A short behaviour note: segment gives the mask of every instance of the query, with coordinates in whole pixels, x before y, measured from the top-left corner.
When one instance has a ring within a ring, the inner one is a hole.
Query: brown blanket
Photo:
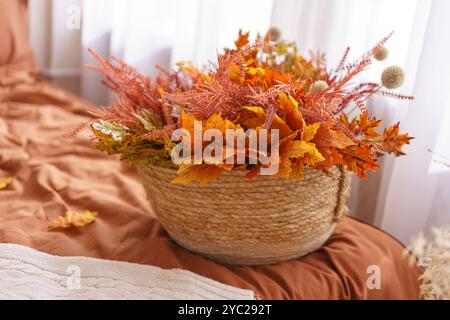
[[[16,73],[0,80],[0,177],[13,176],[15,181],[8,187],[0,191],[0,242],[22,244],[52,254],[67,256],[78,255],[148,264],[164,268],[183,268],[230,285],[253,290],[263,299],[417,299],[419,295],[418,269],[408,267],[406,259],[400,258],[404,247],[389,235],[373,227],[349,218],[340,223],[332,237],[322,249],[303,258],[277,265],[253,267],[241,267],[220,265],[183,249],[171,241],[153,214],[134,168],[90,148],[89,133],[85,132],[69,140],[64,140],[61,136],[89,118],[88,110],[94,107],[45,81],[37,80],[25,73]],[[92,224],[82,228],[63,231],[47,231],[48,221],[66,213],[67,209],[80,210],[88,209],[99,212],[97,220]],[[381,273],[381,289],[368,288],[367,281],[371,274],[370,265],[379,266]]]

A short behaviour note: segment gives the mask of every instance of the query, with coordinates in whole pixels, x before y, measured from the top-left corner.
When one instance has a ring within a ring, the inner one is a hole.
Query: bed
[[[90,118],[96,107],[69,93],[36,74],[30,51],[18,52],[18,58],[9,63],[1,62],[0,71],[0,178],[13,177],[13,183],[0,191],[0,243],[18,244],[49,254],[59,256],[79,256],[129,262],[167,269],[182,269],[233,287],[250,290],[260,299],[418,299],[420,269],[410,266],[402,254],[405,249],[401,243],[383,231],[350,217],[341,222],[323,248],[302,258],[275,265],[245,267],[221,265],[181,248],[170,239],[153,213],[135,169],[113,157],[109,157],[91,148],[88,131],[69,138],[63,136]],[[68,210],[91,210],[99,213],[95,222],[85,227],[56,231],[48,231],[48,222],[63,214]],[[374,275],[380,279],[378,285],[373,285]]]
[[[409,267],[406,259],[402,258],[403,245],[383,231],[352,218],[347,218],[337,226],[336,230],[323,249],[302,258],[272,266],[242,267],[221,265],[181,248],[170,239],[153,214],[134,168],[91,148],[88,131],[67,139],[64,135],[88,119],[95,107],[49,82],[26,71],[15,71],[1,77],[0,110],[0,174],[14,177],[14,182],[0,193],[0,242],[21,244],[51,254],[63,256],[82,256],[139,263],[160,267],[164,269],[181,268],[235,287],[252,290],[262,299],[415,299],[419,297],[419,281],[420,270]],[[92,210],[99,213],[97,220],[89,226],[64,231],[48,231],[48,222],[64,213],[68,210]],[[381,288],[371,288],[366,284],[371,275],[371,266],[378,266],[381,273]]]

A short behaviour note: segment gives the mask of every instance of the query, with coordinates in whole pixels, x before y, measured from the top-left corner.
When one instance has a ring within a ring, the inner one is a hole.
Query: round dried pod
[[[389,89],[394,89],[399,87],[403,84],[405,77],[405,73],[403,69],[401,67],[397,66],[388,66],[383,72],[381,77],[381,81],[384,87],[388,88]]]
[[[321,92],[325,90],[329,87],[327,83],[328,82],[326,82],[322,80],[317,80],[319,81],[314,82],[312,86],[312,91],[317,92],[317,93]]]
[[[385,47],[381,47],[376,49],[375,49],[373,53],[374,54],[374,58],[379,61],[382,61],[387,59],[389,55],[389,50]]]
[[[270,27],[267,33],[272,41],[279,41],[281,38],[282,34],[281,30],[277,27],[275,26],[271,26],[273,27]]]

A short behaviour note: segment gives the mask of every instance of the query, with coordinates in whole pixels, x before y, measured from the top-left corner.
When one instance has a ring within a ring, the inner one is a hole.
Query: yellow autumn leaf
[[[309,166],[313,166],[316,164],[325,160],[325,158],[314,146],[314,151],[311,153],[306,154],[304,158],[303,159],[303,163],[309,165]]]
[[[304,166],[303,162],[299,159],[294,159],[292,162],[291,169],[291,173],[290,175],[293,179],[300,180],[303,178],[304,174]]]
[[[245,77],[242,75],[241,68],[240,66],[236,64],[232,64],[229,68],[229,76],[230,80],[238,83],[243,84],[245,81]]]
[[[280,158],[279,171],[277,175],[286,178],[290,177],[299,180],[303,178],[305,165],[312,166],[319,162],[326,160],[313,143],[301,140],[291,141],[289,138],[284,144],[283,142],[282,150],[280,154]]]
[[[201,121],[202,125],[202,130],[203,132],[209,129],[215,129],[219,130],[225,134],[226,129],[232,129],[239,128],[233,122],[227,119],[222,118],[221,114],[213,114],[208,119]],[[181,124],[181,128],[186,129],[190,133],[193,138],[194,135],[194,122],[201,120],[196,120],[195,117],[183,111],[182,110],[181,118],[182,122]]]
[[[53,220],[49,224],[49,230],[68,228],[72,226],[77,227],[82,227],[91,223],[96,219],[98,213],[93,211],[88,210],[80,211],[69,210],[65,212],[65,216],[60,216]]]
[[[289,94],[284,93],[280,93],[278,100],[281,108],[285,115],[286,120],[286,124],[293,130],[301,130],[306,125],[302,115],[298,107],[298,102]]]
[[[215,129],[219,130],[223,133],[225,133],[227,128],[228,129],[234,129],[237,127],[234,123],[227,119],[221,118],[223,117],[219,114],[214,114],[202,123],[203,129],[205,131],[209,129]]]
[[[252,106],[245,106],[244,109],[253,112],[256,116],[244,120],[242,124],[247,127],[257,129],[255,128],[261,127],[264,123],[266,119],[266,113],[264,109],[260,107]],[[293,131],[289,127],[278,115],[274,115],[272,123],[269,129],[278,129],[280,138],[290,135]]]
[[[298,110],[298,102],[289,94],[283,92],[279,94],[279,101],[280,105],[286,113],[292,112],[293,111]]]
[[[266,113],[265,114],[265,110],[261,107],[255,106],[244,106],[243,108],[254,113],[258,116],[264,118]]]
[[[265,118],[265,111],[260,107],[246,106],[242,108],[252,112],[254,114],[248,113],[240,114],[235,122],[248,128],[252,128],[254,129],[260,127],[264,124]]]
[[[181,61],[175,64],[180,68],[180,70],[193,79],[196,79],[201,78],[205,75],[191,62],[193,61]]]
[[[195,117],[183,111],[182,110],[181,116],[182,124],[182,128],[187,130],[190,134],[192,138],[194,134],[194,121],[196,120]]]
[[[313,124],[304,126],[304,128],[302,132],[302,140],[307,141],[307,142],[312,140],[316,134],[321,124],[318,122]]]
[[[292,158],[298,158],[302,157],[306,154],[309,153],[313,153],[315,148],[315,145],[302,140],[296,140],[291,142],[291,143],[283,154],[283,157]]]
[[[289,178],[291,174],[292,171],[291,166],[291,162],[289,158],[282,158],[280,157],[279,167],[278,169],[277,176],[285,178]]]
[[[190,164],[186,165],[180,165],[178,170],[177,175],[170,183],[177,184],[189,184],[194,181],[198,181],[202,184],[207,184],[208,182],[221,176],[222,172],[226,169],[222,166],[211,165],[203,164],[198,165],[194,164]]]
[[[4,189],[10,185],[13,181],[13,178],[11,177],[6,177],[4,178],[0,178],[0,190],[3,189]]]
[[[266,71],[264,68],[260,67],[252,67],[248,68],[248,73],[253,76],[264,76]]]

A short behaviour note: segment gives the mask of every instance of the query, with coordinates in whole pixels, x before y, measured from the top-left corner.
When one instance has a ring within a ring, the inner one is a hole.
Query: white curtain
[[[97,104],[107,104],[109,100],[107,91],[100,83],[101,76],[79,68],[83,65],[93,63],[93,59],[87,53],[88,47],[106,57],[114,55],[133,65],[146,74],[153,75],[155,71],[154,65],[166,67],[179,60],[190,60],[201,65],[216,58],[216,49],[232,45],[240,28],[253,32],[266,32],[270,25],[273,0],[83,0],[29,0],[30,10],[30,33],[31,43],[42,72],[56,81]],[[80,28],[70,26],[79,11],[81,21]]]
[[[410,66],[416,66],[412,91],[416,97],[409,110],[402,112],[403,128],[416,136],[409,150],[409,157],[401,159],[392,164],[390,172],[383,177],[384,198],[380,198],[378,212],[381,226],[403,240],[425,228],[428,232],[431,226],[438,226],[450,223],[450,69],[450,42],[443,39],[450,39],[450,21],[448,17],[450,10],[450,2],[445,0],[433,0],[430,7],[424,36],[421,40],[420,50],[418,45],[414,43],[418,39],[412,39],[412,45],[420,54],[417,60],[408,62]]]
[[[405,241],[413,234],[430,226],[450,223],[450,159],[450,129],[449,95],[450,91],[450,20],[447,16],[450,11],[450,1],[445,0],[181,0],[30,0],[30,35],[37,59],[45,73],[60,81],[67,78],[66,84],[86,98],[98,104],[108,103],[108,92],[99,84],[100,77],[88,71],[80,71],[80,66],[93,61],[87,54],[87,48],[91,48],[104,56],[116,55],[148,74],[154,74],[154,64],[168,67],[177,60],[190,60],[199,64],[215,59],[216,49],[232,45],[239,28],[264,33],[270,25],[279,26],[285,38],[295,40],[304,54],[309,48],[326,52],[331,67],[337,62],[347,46],[351,46],[351,56],[355,57],[367,50],[391,31],[396,31],[388,44],[390,55],[388,61],[375,63],[365,77],[370,81],[378,81],[383,68],[391,64],[401,65],[406,71],[407,79],[400,91],[415,95],[417,99],[410,103],[387,99],[373,99],[370,103],[371,112],[385,120],[386,125],[401,119],[401,128],[417,138],[406,149],[407,157],[397,159],[387,158],[382,163],[384,169],[370,175],[368,182],[354,179],[350,205],[353,215],[378,225]],[[80,29],[64,27],[76,11],[69,8],[79,6],[82,19]]]
[[[406,150],[409,156],[396,159],[388,158],[383,161],[383,169],[375,174],[371,174],[368,182],[354,179],[350,207],[356,216],[375,223],[405,242],[414,234],[422,230],[429,231],[431,227],[450,223],[450,96],[450,41],[450,20],[448,16],[450,9],[450,1],[444,0],[315,0],[275,0],[272,23],[281,27],[287,36],[296,40],[302,48],[314,48],[326,52],[331,64],[337,61],[347,45],[352,46],[353,53],[361,53],[391,31],[396,31],[387,45],[391,53],[387,63],[376,63],[367,75],[367,80],[378,80],[381,70],[388,64],[399,65],[406,69],[407,79],[401,90],[417,97],[412,103],[382,99],[372,99],[371,111],[385,119],[386,125],[401,119],[402,130],[409,132],[416,138]]]

